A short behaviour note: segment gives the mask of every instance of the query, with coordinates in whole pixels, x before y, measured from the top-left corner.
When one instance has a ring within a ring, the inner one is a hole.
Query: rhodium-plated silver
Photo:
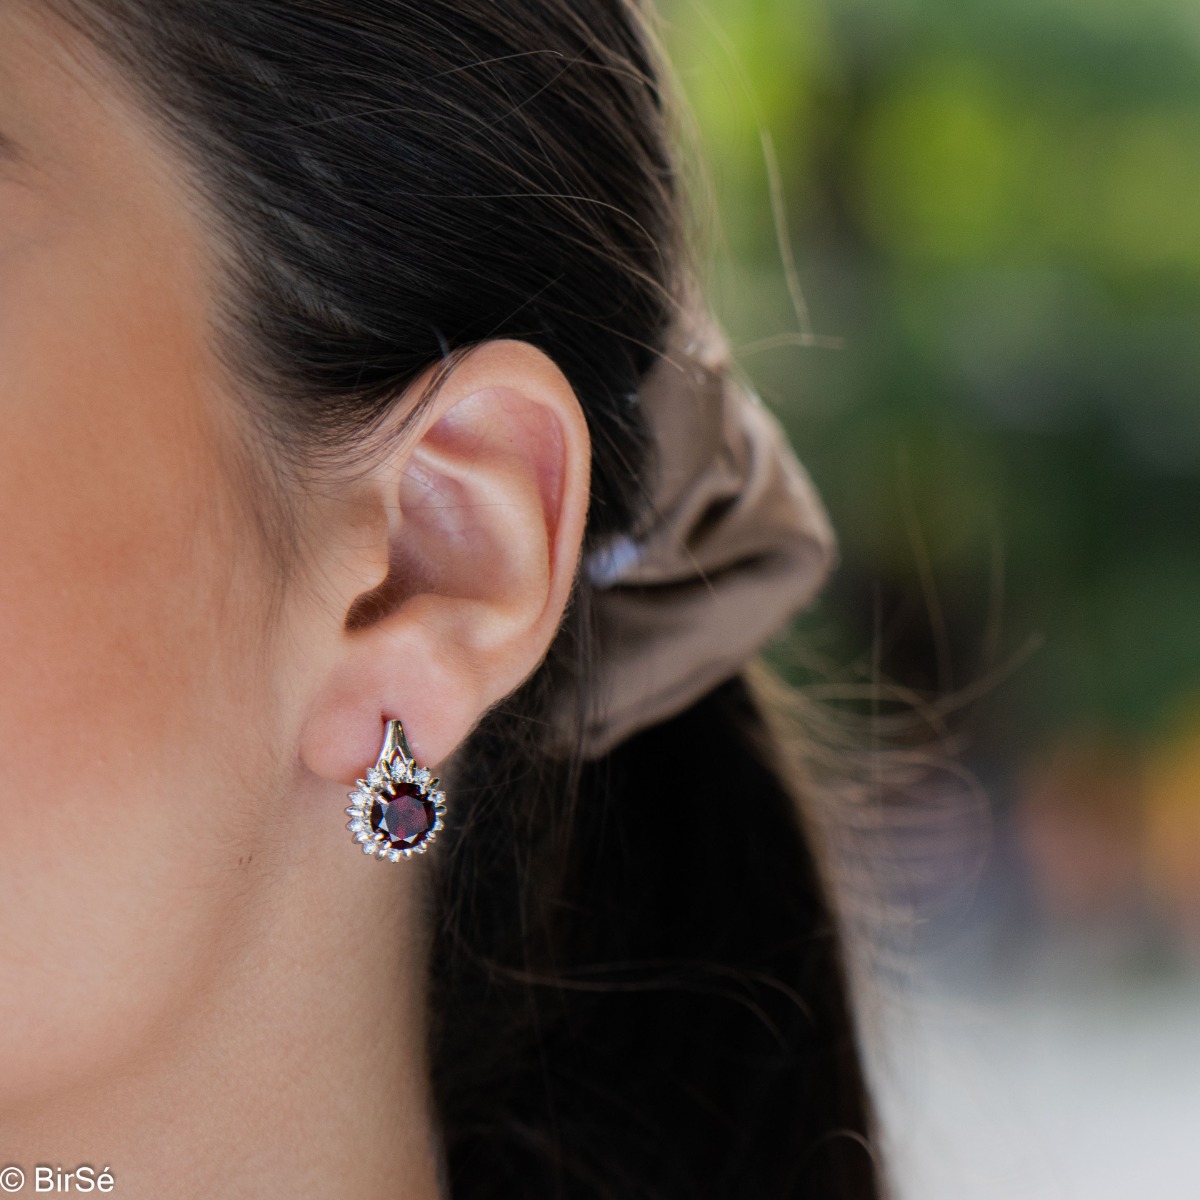
[[[349,817],[347,827],[364,854],[394,862],[425,852],[443,826],[445,795],[438,780],[427,769],[416,764],[400,721],[393,719],[388,722],[382,746],[377,761],[356,784],[355,790],[347,794],[351,803],[344,810]],[[420,839],[411,845],[395,844],[385,831],[372,828],[371,819],[372,806],[377,802],[385,804],[395,784],[408,785],[416,790],[424,802],[433,805],[434,820]]]

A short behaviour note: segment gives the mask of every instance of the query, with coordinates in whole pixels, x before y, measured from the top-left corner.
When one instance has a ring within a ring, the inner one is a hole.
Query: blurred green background
[[[794,673],[815,656],[846,678],[866,678],[874,658],[886,677],[928,696],[981,691],[963,715],[968,761],[984,781],[1004,827],[1015,831],[1022,877],[1039,913],[1054,921],[1112,923],[1132,913],[1173,953],[1200,955],[1200,100],[1200,8],[1191,0],[660,0],[664,39],[694,117],[717,216],[710,220],[713,301],[743,366],[785,424],[827,503],[842,544],[842,565],[817,609],[798,623]],[[783,266],[782,242],[789,242],[806,314]]]

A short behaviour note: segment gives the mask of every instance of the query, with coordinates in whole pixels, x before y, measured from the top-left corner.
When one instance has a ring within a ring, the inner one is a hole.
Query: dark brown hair
[[[633,525],[653,481],[654,455],[638,400],[639,383],[662,350],[689,265],[670,118],[644,12],[628,0],[51,0],[115,61],[186,163],[213,222],[226,271],[218,340],[283,479],[354,457],[408,385],[428,368],[489,337],[524,338],[554,358],[574,387],[592,432],[592,490],[584,554]],[[561,629],[540,671],[481,722],[457,757],[454,816],[438,849],[432,913],[432,1083],[454,1197],[875,1200],[882,1188],[871,1147],[872,1127],[836,921],[778,747],[746,675],[730,679],[681,715],[637,734],[599,762],[552,755],[542,739],[549,696],[574,695],[583,718],[594,666],[589,583],[581,574]]]

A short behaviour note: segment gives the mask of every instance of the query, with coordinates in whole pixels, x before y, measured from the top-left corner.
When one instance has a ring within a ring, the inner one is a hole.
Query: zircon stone
[[[384,846],[395,847],[417,846],[425,837],[435,822],[434,804],[423,795],[414,783],[394,784],[376,797],[370,811],[370,825],[372,830],[384,833],[389,840]]]

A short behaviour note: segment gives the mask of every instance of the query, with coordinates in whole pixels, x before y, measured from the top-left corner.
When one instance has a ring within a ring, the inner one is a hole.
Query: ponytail
[[[584,765],[570,803],[554,802],[564,824],[532,838],[533,813],[519,834],[512,827],[531,790],[532,771],[471,792],[472,815],[440,884],[437,910],[453,916],[440,924],[435,968],[433,1061],[452,1195],[478,1200],[516,1196],[686,1200],[710,1198],[874,1200],[883,1194],[872,1146],[873,1122],[862,1070],[837,921],[757,689],[745,673],[726,680],[681,714],[629,737],[603,758]],[[476,764],[495,762],[500,747],[484,731],[467,757]]]

